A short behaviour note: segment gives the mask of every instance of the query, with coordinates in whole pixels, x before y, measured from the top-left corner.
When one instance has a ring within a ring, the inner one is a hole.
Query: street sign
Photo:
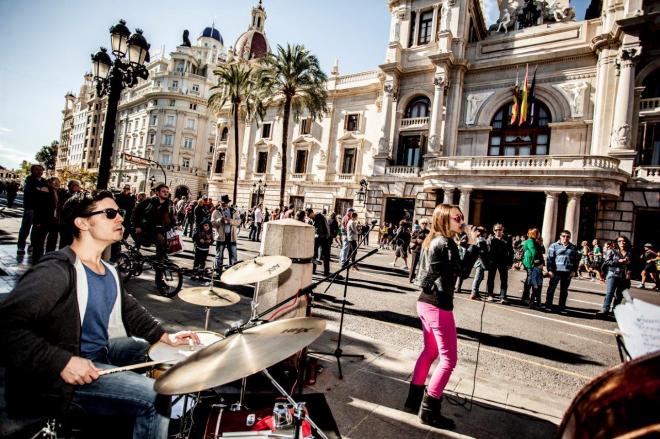
[[[145,158],[129,154],[124,152],[123,155],[124,160],[128,162],[144,166],[151,167],[153,162],[153,161]]]

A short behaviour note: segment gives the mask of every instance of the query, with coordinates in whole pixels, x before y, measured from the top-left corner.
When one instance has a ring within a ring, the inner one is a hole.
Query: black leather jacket
[[[432,240],[429,248],[422,248],[420,256],[419,269],[415,282],[422,289],[418,301],[425,302],[445,310],[453,311],[453,297],[456,280],[459,276],[467,278],[479,254],[478,246],[470,245],[467,249],[463,259],[460,258],[458,247],[454,240],[439,235]]]

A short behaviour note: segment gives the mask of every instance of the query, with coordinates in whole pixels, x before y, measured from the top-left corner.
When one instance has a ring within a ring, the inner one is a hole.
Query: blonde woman
[[[453,296],[457,278],[469,272],[479,254],[479,250],[475,244],[479,235],[474,227],[465,225],[465,217],[456,205],[440,204],[435,208],[431,221],[430,231],[422,244],[419,265],[419,272],[415,282],[422,290],[417,303],[417,309],[422,325],[424,340],[424,348],[417,361],[413,373],[408,396],[404,407],[407,412],[418,412],[422,423],[441,428],[454,428],[454,421],[441,415],[441,401],[444,389],[457,362],[457,335],[453,312]],[[469,246],[462,261],[459,255],[459,250],[454,238],[462,231],[466,231]],[[432,375],[426,391],[424,385],[432,364],[439,356],[440,360]]]

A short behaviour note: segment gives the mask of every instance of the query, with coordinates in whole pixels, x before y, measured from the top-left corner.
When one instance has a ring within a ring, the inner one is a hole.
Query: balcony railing
[[[415,177],[419,176],[421,168],[412,166],[389,166],[385,168],[385,175],[399,176],[410,177]]]
[[[639,107],[640,112],[651,112],[660,111],[660,97],[654,97],[656,98],[641,99],[640,104],[640,109]]]
[[[344,182],[351,182],[355,181],[355,175],[353,174],[337,174],[336,177],[337,181]]]
[[[464,157],[458,156],[432,159],[427,162],[426,171],[461,170],[470,171],[475,170],[568,170],[572,171],[581,170],[601,170],[614,171],[618,170],[620,160],[605,156],[522,156],[504,157],[500,156],[486,157]]]
[[[645,180],[655,182],[660,182],[660,166],[638,166],[633,169],[632,177],[635,179]]]
[[[290,177],[290,180],[304,180],[306,177],[306,173],[292,173]]]
[[[429,121],[430,117],[418,117],[416,118],[406,118],[402,119],[400,125],[401,129],[411,129],[428,128]]]

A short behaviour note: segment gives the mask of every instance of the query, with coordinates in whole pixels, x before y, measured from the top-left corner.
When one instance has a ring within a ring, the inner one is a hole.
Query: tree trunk
[[[281,178],[280,195],[279,206],[282,212],[284,208],[284,196],[286,183],[287,169],[287,154],[288,132],[288,128],[291,109],[291,105],[292,97],[287,95],[285,101],[283,119],[282,142],[282,157]]]
[[[239,115],[238,116],[239,108],[239,103],[233,103],[234,127],[234,148],[235,158],[234,181],[233,194],[232,201],[234,205],[237,205],[237,192],[239,173],[239,150],[240,152],[239,143],[238,127]]]

